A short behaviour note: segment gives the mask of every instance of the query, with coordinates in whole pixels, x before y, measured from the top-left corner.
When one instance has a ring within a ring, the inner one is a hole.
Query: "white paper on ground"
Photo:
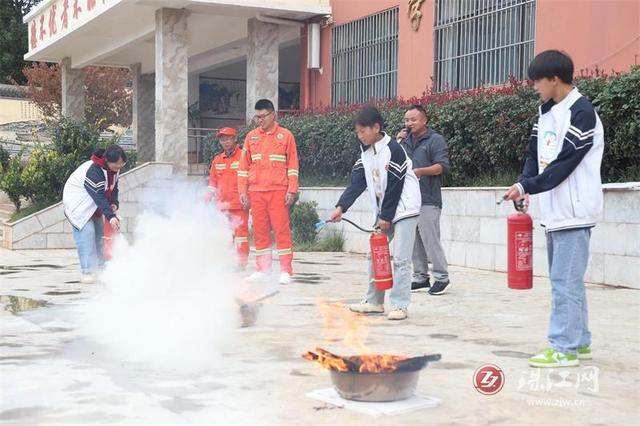
[[[433,408],[440,404],[440,400],[436,398],[428,396],[415,394],[410,398],[398,401],[386,402],[369,402],[351,401],[340,397],[335,388],[328,388],[313,391],[307,394],[307,397],[337,406],[347,408],[355,411],[374,416],[402,414],[426,408]]]

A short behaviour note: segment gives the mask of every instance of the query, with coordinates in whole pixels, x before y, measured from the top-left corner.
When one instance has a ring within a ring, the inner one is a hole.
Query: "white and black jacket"
[[[542,225],[549,231],[577,228],[594,227],[603,206],[603,197],[600,171],[604,145],[604,134],[602,124],[591,102],[585,98],[574,88],[563,101],[556,104],[552,99],[540,107],[539,118],[530,135],[523,175],[519,179],[517,184],[521,194],[536,194],[540,209]]]
[[[421,195],[418,180],[413,170],[412,163],[404,150],[397,141],[393,140],[385,133],[383,138],[372,146],[361,145],[362,154],[353,166],[350,184],[343,193],[336,206],[340,206],[345,213],[365,190],[368,189],[370,201],[375,215],[375,221],[379,218],[394,223],[405,218],[419,215],[421,204]]]
[[[111,207],[111,203],[119,207],[118,196],[118,179],[119,173],[115,173],[111,189],[107,187],[108,178],[107,171],[91,160],[84,163],[73,172],[65,184],[63,192],[63,203],[66,217],[75,228],[82,229],[95,213],[98,208],[108,220],[116,216]],[[110,198],[105,194],[110,192]]]

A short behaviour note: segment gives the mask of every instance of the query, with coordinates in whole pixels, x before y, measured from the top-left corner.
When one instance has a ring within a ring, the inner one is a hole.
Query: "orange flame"
[[[324,343],[330,345],[340,341],[352,351],[361,355],[347,356],[342,357],[335,355],[320,348],[310,351],[303,355],[304,358],[316,362],[325,368],[345,372],[350,371],[362,373],[375,373],[394,372],[398,367],[398,362],[409,358],[405,356],[386,354],[385,355],[371,354],[365,343],[369,333],[369,326],[378,323],[381,319],[375,319],[362,315],[358,315],[348,311],[342,303],[318,302],[318,308],[323,316],[324,322],[323,333]]]
[[[308,360],[317,362],[323,367],[327,369],[331,369],[339,371],[345,372],[349,371],[349,368],[344,360],[339,358],[327,357],[320,354],[320,350],[317,348],[315,353],[313,352],[308,352],[302,357]]]
[[[404,360],[408,359],[408,357],[399,355],[380,355],[371,354],[359,356],[362,363],[358,370],[361,373],[383,373],[394,372],[398,367],[398,362]]]
[[[329,344],[337,342],[343,342],[350,349],[356,353],[365,353],[370,352],[365,344],[367,338],[369,334],[369,326],[378,323],[380,319],[375,319],[362,315],[355,314],[347,310],[345,306],[341,303],[320,302],[317,307],[323,316],[324,322],[323,335],[325,344]]]

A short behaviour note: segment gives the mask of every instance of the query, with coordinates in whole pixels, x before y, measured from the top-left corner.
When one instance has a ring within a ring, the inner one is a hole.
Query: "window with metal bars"
[[[468,89],[477,87],[503,84],[512,76],[525,79],[527,68],[534,55],[535,21],[536,0],[436,0],[435,4],[434,45],[434,89],[439,92],[454,89]]]
[[[397,94],[398,42],[398,20],[399,8],[395,7],[348,23],[332,27],[332,104],[349,104],[366,102],[371,99],[379,99],[392,97]]]

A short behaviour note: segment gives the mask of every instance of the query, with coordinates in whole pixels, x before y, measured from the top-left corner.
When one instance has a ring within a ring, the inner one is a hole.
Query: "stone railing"
[[[62,203],[58,203],[15,222],[3,224],[3,247],[9,249],[52,249],[75,248],[71,224],[65,219]],[[123,174],[119,181],[119,193],[120,209],[118,214],[122,217],[121,231],[127,235],[133,231],[134,219],[141,210],[141,204],[146,202],[144,192],[149,188],[166,186],[166,182],[173,176],[173,166],[169,163],[145,163]]]
[[[511,203],[495,204],[507,188],[444,188],[443,193],[443,211],[441,221],[441,237],[449,264],[505,272],[507,267],[506,236],[508,214],[515,213]],[[592,235],[591,244],[591,255],[586,276],[587,282],[640,288],[640,183],[604,184],[604,210]],[[318,202],[318,212],[321,218],[327,218],[344,188],[322,188],[314,187],[301,189],[301,201],[314,200]],[[548,276],[545,234],[537,219],[538,213],[534,197],[532,199],[531,214],[534,219],[534,273],[539,276]],[[345,248],[349,251],[366,253],[368,245],[367,235],[346,224],[335,224],[326,228],[342,229],[346,238]],[[344,216],[368,227],[372,225],[372,215],[365,192]]]

